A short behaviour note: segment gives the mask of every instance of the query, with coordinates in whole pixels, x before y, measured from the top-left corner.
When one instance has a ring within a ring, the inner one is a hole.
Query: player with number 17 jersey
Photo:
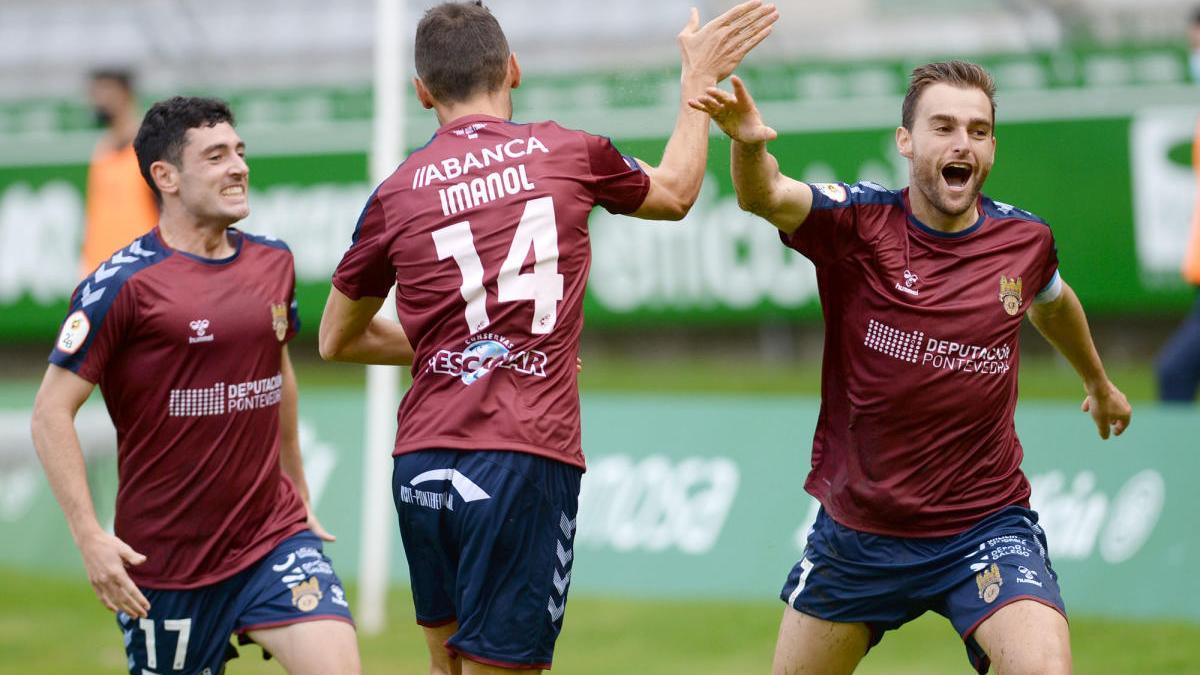
[[[400,408],[395,455],[431,448],[462,450],[512,450],[545,457],[583,468],[576,371],[584,292],[591,262],[587,217],[595,204],[619,215],[635,211],[646,197],[651,181],[634,159],[621,155],[608,139],[564,128],[552,122],[521,124],[485,115],[469,115],[439,128],[427,145],[413,153],[371,196],[359,219],[351,246],[334,274],[333,285],[349,298],[384,297],[395,282],[397,316],[414,349],[413,383]]]

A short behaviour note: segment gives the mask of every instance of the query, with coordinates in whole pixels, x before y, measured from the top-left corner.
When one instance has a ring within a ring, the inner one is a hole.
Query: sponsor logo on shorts
[[[1018,566],[1017,570],[1020,576],[1015,579],[1016,583],[1021,584],[1031,584],[1039,587],[1043,587],[1043,583],[1037,579],[1039,573],[1024,566]]]
[[[339,606],[348,607],[348,603],[345,598],[344,590],[338,585],[335,584],[330,586],[330,591],[332,595],[331,602]]]
[[[310,577],[309,579],[291,588],[292,596],[292,604],[302,612],[310,612],[316,609],[323,596],[319,584],[317,577]]]
[[[490,495],[466,476],[455,469],[434,469],[422,473],[412,478],[407,486],[400,486],[399,493],[400,501],[409,504],[413,504],[434,510],[454,510],[456,501],[469,502],[490,499]],[[433,481],[449,481],[453,491],[449,489],[435,492],[416,489],[412,486]]]
[[[976,576],[979,597],[989,604],[995,601],[999,594],[1003,581],[999,568],[994,562],[987,568],[981,571]]]

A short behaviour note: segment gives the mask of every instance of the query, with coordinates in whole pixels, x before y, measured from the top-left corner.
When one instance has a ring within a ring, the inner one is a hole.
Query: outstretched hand
[[[151,605],[127,573],[126,567],[140,565],[146,560],[146,556],[137,552],[117,536],[98,530],[78,543],[89,580],[97,596],[108,609],[115,612],[123,612],[131,617],[146,618]]]
[[[709,87],[703,96],[687,100],[689,106],[710,116],[722,131],[735,141],[748,144],[758,144],[774,140],[777,136],[777,132],[764,124],[761,115],[745,85],[739,77],[735,76],[730,80],[734,91],[728,92],[715,87]]]
[[[1128,427],[1131,420],[1131,407],[1124,394],[1109,382],[1106,388],[1094,394],[1089,393],[1081,405],[1081,411],[1090,413],[1102,439],[1109,439],[1110,433],[1120,436]]]
[[[700,76],[717,83],[729,76],[740,63],[743,57],[770,34],[773,26],[779,15],[774,4],[763,4],[761,0],[750,0],[732,8],[706,24],[700,27],[699,10],[692,8],[689,22],[676,37],[681,50],[684,75]]]

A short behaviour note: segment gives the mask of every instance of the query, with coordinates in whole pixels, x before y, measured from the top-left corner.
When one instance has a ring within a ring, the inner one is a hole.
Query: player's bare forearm
[[[53,365],[48,368],[36,398],[31,424],[34,445],[56,499],[62,509],[92,585],[99,599],[109,610],[123,612],[136,617],[145,617],[150,607],[149,603],[127,574],[125,566],[142,564],[146,558],[116,537],[103,530],[97,519],[87,481],[86,466],[74,422],[75,416],[92,391],[93,385],[68,370]]]
[[[1083,308],[1072,288],[1063,281],[1062,294],[1052,302],[1032,305],[1028,313],[1031,321],[1039,331],[1068,361],[1080,376],[1086,392],[1082,409],[1092,415],[1102,438],[1108,439],[1110,427],[1118,436],[1128,427],[1131,417],[1131,408],[1124,394],[1109,380],[1094,344]]]
[[[70,371],[52,365],[47,370],[35,401],[31,424],[33,442],[53,493],[63,511],[72,534],[77,543],[84,537],[102,530],[97,519],[90,492],[82,449],[74,424],[77,411],[90,394],[93,386]]]
[[[767,151],[765,143],[745,143],[733,139],[731,150],[731,173],[739,207],[763,218],[779,229],[789,234],[795,231],[802,223],[811,209],[812,201],[811,189],[807,185],[784,176],[780,171],[777,159]]]
[[[1064,282],[1061,295],[1052,302],[1032,305],[1029,311],[1030,320],[1048,342],[1068,360],[1081,378],[1088,392],[1101,388],[1108,380],[1103,365],[1093,342],[1084,310],[1073,290]]]
[[[298,384],[286,345],[282,350],[281,369],[282,381],[280,411],[280,451],[279,460],[281,469],[292,481],[306,504],[309,502],[309,493],[304,471],[302,455],[299,439],[298,422]]]
[[[708,140],[708,115],[692,108],[687,103],[730,75],[749,51],[769,35],[778,15],[773,5],[763,5],[760,0],[751,0],[735,7],[701,27],[698,12],[693,9],[691,19],[678,36],[682,62],[680,107],[675,126],[658,166],[652,167],[641,163],[651,180],[650,190],[642,206],[631,215],[640,218],[662,220],[678,220],[686,215],[697,198],[702,184],[707,160]]]
[[[354,301],[335,288],[331,289],[319,329],[319,348],[322,358],[327,360],[368,364],[391,365],[410,365],[414,357],[412,345],[399,323],[376,316],[385,299],[367,296]]]

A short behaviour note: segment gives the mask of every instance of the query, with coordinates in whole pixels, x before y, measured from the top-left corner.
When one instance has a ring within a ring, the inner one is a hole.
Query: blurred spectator
[[[86,194],[86,218],[79,276],[84,277],[115,252],[152,228],[158,221],[158,210],[154,197],[140,172],[132,143],[141,122],[131,73],[121,70],[96,70],[91,75],[88,94],[98,122],[105,129],[96,145],[89,165]]]
[[[1191,230],[1182,272],[1186,281],[1197,288],[1197,298],[1189,315],[1177,330],[1160,353],[1157,366],[1159,399],[1165,402],[1189,403],[1195,400],[1200,383],[1200,186],[1199,184],[1193,213]],[[1193,81],[1200,86],[1200,7],[1193,14],[1189,33],[1191,50],[1190,62]],[[1192,167],[1200,179],[1200,124],[1198,124],[1192,147]]]

